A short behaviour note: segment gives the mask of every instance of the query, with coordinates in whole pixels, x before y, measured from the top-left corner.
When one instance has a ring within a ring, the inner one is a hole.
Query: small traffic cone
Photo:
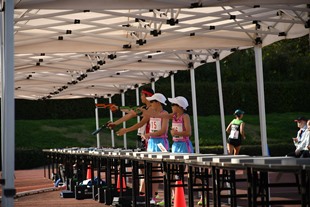
[[[179,186],[175,187],[175,192],[174,203],[174,207],[186,207],[186,202],[184,194],[184,190],[183,186]],[[181,180],[177,180],[179,181],[176,181],[176,185],[183,185],[182,181]]]
[[[122,186],[123,192],[126,191],[126,184],[125,177],[122,177]],[[120,192],[120,187],[121,189],[120,184],[120,175],[118,175],[117,182],[117,191]]]
[[[92,179],[91,165],[88,165],[87,168],[87,174],[86,179]]]

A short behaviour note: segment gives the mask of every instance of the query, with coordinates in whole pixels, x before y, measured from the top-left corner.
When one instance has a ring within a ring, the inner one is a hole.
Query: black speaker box
[[[65,190],[64,190],[60,192],[60,197],[65,198],[75,198],[75,195],[73,191]]]
[[[75,198],[79,200],[82,199],[86,199],[93,198],[93,196],[92,187],[85,185],[76,185],[75,188]]]
[[[101,203],[105,203],[105,193],[104,192],[106,188],[99,187],[98,190],[98,202]]]

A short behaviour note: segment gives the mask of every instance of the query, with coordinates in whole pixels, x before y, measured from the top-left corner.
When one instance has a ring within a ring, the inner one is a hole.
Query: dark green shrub
[[[42,150],[38,149],[16,149],[15,152],[15,168],[16,170],[25,169],[30,169],[39,167],[44,165],[45,159]]]

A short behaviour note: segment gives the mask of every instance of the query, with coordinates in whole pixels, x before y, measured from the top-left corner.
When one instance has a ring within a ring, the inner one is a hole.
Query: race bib
[[[150,118],[150,131],[151,133],[154,132],[161,130],[161,118]]]
[[[239,131],[235,129],[232,129],[229,136],[230,139],[238,139],[239,135]]]
[[[162,152],[167,152],[166,148],[161,144],[163,143],[161,143],[157,144],[157,145],[161,151]]]
[[[176,130],[178,132],[182,132],[183,130],[183,124],[181,123],[172,123],[172,129]],[[180,136],[175,136],[172,138],[180,138]]]

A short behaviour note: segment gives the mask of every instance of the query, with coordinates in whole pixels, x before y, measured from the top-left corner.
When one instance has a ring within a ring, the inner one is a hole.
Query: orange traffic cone
[[[126,191],[126,184],[125,177],[122,177],[122,186],[123,192]],[[120,184],[120,175],[118,175],[117,182],[117,191],[120,192],[120,187],[121,189]]]
[[[183,186],[179,186],[175,187],[175,192],[174,203],[174,207],[186,207],[186,202],[184,194],[184,190]],[[181,180],[177,180],[179,181],[176,181],[176,185],[181,185],[183,184]]]
[[[88,165],[87,168],[87,174],[86,179],[92,179],[91,165]]]

